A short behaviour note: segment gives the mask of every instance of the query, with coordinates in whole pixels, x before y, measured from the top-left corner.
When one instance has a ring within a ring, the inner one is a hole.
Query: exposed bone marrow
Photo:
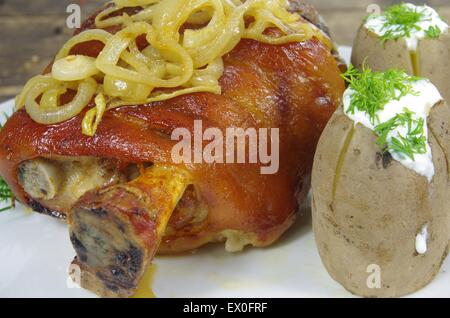
[[[127,180],[127,171],[122,172],[118,167],[114,160],[88,157],[80,157],[76,158],[66,157],[57,157],[53,158],[38,158],[26,161],[20,164],[18,171],[18,179],[25,192],[29,197],[28,202],[33,209],[38,212],[55,216],[64,216],[65,212],[69,211],[71,207],[85,192],[110,185],[121,183]]]
[[[56,195],[62,182],[62,173],[60,166],[56,163],[43,158],[38,158],[38,159],[26,161],[19,166],[19,181],[26,193],[28,193],[32,198],[48,200],[53,199]]]
[[[82,286],[94,291],[102,296],[111,296],[128,297],[133,295],[141,278],[156,252],[167,225],[170,217],[190,182],[190,178],[187,172],[179,168],[164,166],[153,166],[144,171],[138,178],[126,184],[108,187],[101,190],[91,191],[82,196],[73,208],[69,217],[70,237],[77,254],[76,264],[80,266],[82,275],[81,280]]]

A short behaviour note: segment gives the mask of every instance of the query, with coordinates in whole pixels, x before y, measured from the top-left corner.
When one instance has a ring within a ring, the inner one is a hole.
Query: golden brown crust
[[[202,164],[184,166],[190,171],[198,193],[211,210],[203,229],[194,233],[181,231],[165,238],[162,250],[181,251],[198,247],[213,238],[215,234],[228,229],[240,230],[246,233],[254,233],[258,239],[255,244],[262,246],[274,241],[291,223],[298,206],[298,193],[302,201],[309,186],[312,160],[318,138],[329,118],[340,102],[344,86],[337,64],[329,49],[317,40],[301,43],[291,43],[275,46],[249,40],[242,40],[235,49],[224,57],[225,71],[220,80],[223,94],[195,93],[148,105],[140,105],[120,108],[106,113],[94,138],[82,135],[80,127],[84,112],[69,121],[54,125],[40,125],[33,121],[24,110],[17,111],[8,121],[0,133],[0,173],[11,186],[18,199],[25,203],[31,202],[17,181],[17,168],[21,162],[39,157],[65,156],[74,157],[81,156],[116,159],[120,168],[132,163],[171,163],[171,148],[176,142],[170,140],[170,134],[177,127],[186,128],[192,132],[194,119],[203,120],[203,128],[216,127],[224,131],[227,127],[256,128],[280,128],[280,169],[275,175],[260,175],[260,164]],[[73,48],[72,53],[84,54],[95,56],[102,48],[100,43],[93,42]],[[92,21],[83,26],[91,27]]]

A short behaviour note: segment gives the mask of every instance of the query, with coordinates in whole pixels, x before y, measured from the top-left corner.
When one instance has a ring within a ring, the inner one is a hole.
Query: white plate
[[[331,279],[322,264],[316,249],[311,227],[310,216],[302,217],[273,247],[263,249],[249,248],[244,253],[230,254],[224,251],[223,245],[212,245],[202,248],[195,253],[180,256],[156,257],[155,262],[157,268],[153,288],[156,297],[347,297],[352,296]],[[67,268],[74,255],[65,224],[57,220],[34,213],[19,205],[15,210],[0,213],[0,297],[95,297],[92,293],[75,287],[68,281]],[[412,296],[417,297],[450,297],[450,262],[448,258],[436,279],[428,286]],[[13,101],[0,105],[0,111],[11,112]],[[342,53],[348,62],[350,55],[350,48],[343,48]],[[304,209],[303,214],[309,215],[308,209]]]

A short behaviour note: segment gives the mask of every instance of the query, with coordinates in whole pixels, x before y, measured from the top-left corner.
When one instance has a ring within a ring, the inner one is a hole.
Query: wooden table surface
[[[83,20],[107,0],[0,0],[0,103],[18,94],[23,84],[31,77],[41,72],[44,67],[51,61],[52,57],[69,37],[73,31],[66,27],[66,20],[68,16],[66,9],[69,4],[74,3],[81,4]],[[386,0],[304,0],[316,6],[330,26],[335,40],[342,45],[351,45],[357,29],[366,12],[368,5],[376,3],[382,7],[400,1]],[[450,22],[450,0],[432,0],[426,2],[435,8]],[[420,4],[425,2],[411,0],[407,2]]]

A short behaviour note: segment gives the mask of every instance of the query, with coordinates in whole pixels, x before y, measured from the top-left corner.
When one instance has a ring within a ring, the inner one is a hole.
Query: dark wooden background
[[[89,15],[106,0],[0,0],[0,102],[7,100],[19,93],[23,84],[32,76],[41,72],[64,42],[69,38],[73,30],[67,29],[66,24],[67,14],[66,9],[69,4],[74,3],[81,4],[83,19]],[[386,0],[306,0],[304,1],[315,5],[327,21],[337,42],[342,45],[351,45],[356,31],[362,19],[366,14],[367,5],[376,3],[383,7],[400,1]],[[450,21],[450,0],[430,0],[428,4],[438,9],[442,16]],[[410,0],[407,2],[424,3],[424,1]]]

